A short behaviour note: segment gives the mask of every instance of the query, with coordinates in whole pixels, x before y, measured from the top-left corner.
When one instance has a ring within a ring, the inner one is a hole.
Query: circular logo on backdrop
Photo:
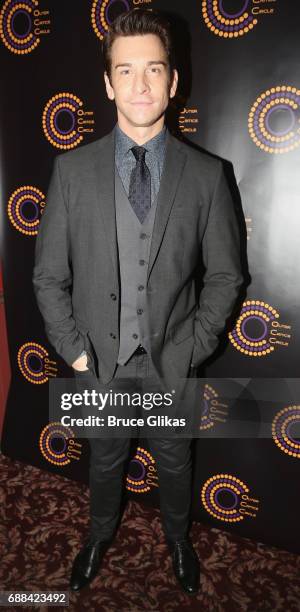
[[[299,436],[300,414],[300,405],[294,405],[286,407],[279,411],[273,420],[272,425],[272,436],[276,444],[280,449],[282,451],[290,456],[300,459],[300,445]],[[293,433],[293,429],[297,428],[297,432]]]
[[[219,396],[218,392],[209,384],[205,383],[204,387],[203,398],[203,407],[201,411],[201,419],[199,429],[202,430],[206,430],[212,428],[216,424],[221,422],[222,423],[226,422],[226,418],[228,415],[228,404],[224,403]]]
[[[40,36],[46,34],[50,34],[49,25],[50,27],[49,10],[38,10],[39,0],[22,0],[21,2],[17,0],[6,0],[0,12],[0,37],[5,46],[13,53],[21,55],[27,54],[33,51],[39,44],[41,40]]]
[[[50,359],[49,358],[49,354],[45,348],[41,345],[33,342],[27,342],[20,347],[17,358],[18,364],[21,372],[28,381],[34,384],[41,384],[46,383],[49,379],[57,374],[56,362]]]
[[[47,461],[58,466],[67,466],[71,461],[73,459],[79,460],[81,455],[81,449],[82,445],[74,440],[74,433],[69,427],[63,426],[58,422],[56,423],[51,423],[45,426],[41,433],[39,440],[39,447],[42,454]]]
[[[129,468],[126,480],[126,486],[127,490],[137,493],[146,493],[154,486],[158,487],[158,479],[155,466],[155,461],[150,453],[141,447],[137,447],[136,453],[129,463]]]
[[[81,99],[73,93],[64,92],[55,95],[48,101],[45,107],[42,118],[42,124],[44,133],[48,141],[57,148],[62,149],[70,149],[76,147],[83,139],[83,133],[90,133],[94,131],[94,127],[93,111],[87,111],[83,110],[83,103]]]
[[[274,14],[277,0],[202,0],[202,14],[205,23],[212,33],[220,37],[227,38],[237,38],[251,32],[258,23],[259,19],[263,16]]]
[[[93,0],[92,8],[91,13],[91,20],[93,29],[97,36],[101,40],[103,39],[108,30],[110,25],[119,14],[126,12],[130,10],[130,6],[128,0]]]
[[[246,515],[255,517],[258,510],[258,500],[248,497],[249,489],[247,485],[239,479],[232,475],[226,474],[217,474],[206,481],[201,490],[201,500],[204,507],[214,518],[231,523],[238,522],[244,519]]]
[[[260,94],[252,106],[249,114],[248,125],[250,136],[257,146],[266,152],[274,154],[282,153],[286,153],[300,146],[300,90],[295,87],[282,85],[273,87]]]
[[[224,0],[202,0],[202,12],[204,21],[209,29],[216,35],[226,38],[232,38],[241,36],[251,31],[258,22],[256,18],[249,12],[249,8],[250,0],[241,0],[239,9],[234,12],[229,12],[225,10],[225,4]]]
[[[37,235],[38,231],[40,216],[45,205],[45,195],[37,187],[27,185],[17,188],[12,194],[9,199],[8,206],[8,216],[11,222],[16,229],[23,234],[32,236]]]
[[[229,334],[229,339],[233,346],[239,351],[248,356],[255,357],[260,357],[268,355],[275,350],[275,345],[288,346],[288,341],[291,336],[289,332],[292,326],[283,324],[278,321],[280,315],[273,307],[263,301],[255,300],[247,300],[243,305],[241,312],[234,329]]]

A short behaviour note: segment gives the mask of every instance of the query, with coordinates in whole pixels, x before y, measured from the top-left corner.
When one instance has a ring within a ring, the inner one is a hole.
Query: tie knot
[[[144,161],[145,157],[146,149],[143,147],[138,145],[131,148],[131,149],[137,161],[137,162]]]

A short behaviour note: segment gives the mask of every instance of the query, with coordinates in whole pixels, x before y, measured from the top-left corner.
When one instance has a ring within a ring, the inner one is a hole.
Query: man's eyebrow
[[[156,61],[154,60],[147,62],[147,65],[161,64],[165,66],[167,66],[167,64],[165,61],[159,60]],[[128,67],[132,66],[132,63],[127,62],[125,63],[121,63],[117,64],[114,68],[116,69],[119,67],[127,66]]]

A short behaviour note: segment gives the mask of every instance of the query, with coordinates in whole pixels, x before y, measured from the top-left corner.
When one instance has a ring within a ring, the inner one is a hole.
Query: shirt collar
[[[118,123],[116,123],[115,128],[115,144],[118,151],[118,155],[121,159],[127,154],[130,149],[138,144],[125,133],[120,127]],[[159,157],[161,150],[165,145],[166,139],[166,126],[165,123],[160,132],[142,145],[151,153],[158,157]]]

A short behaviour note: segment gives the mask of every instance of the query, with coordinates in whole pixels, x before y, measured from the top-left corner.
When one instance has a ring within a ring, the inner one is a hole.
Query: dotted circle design
[[[237,38],[250,32],[257,24],[259,21],[246,11],[249,4],[249,0],[241,0],[241,10],[234,14],[228,14],[223,7],[223,0],[202,0],[202,14],[205,23],[212,33],[220,37],[227,38]]]
[[[30,382],[34,384],[41,384],[46,383],[49,379],[44,372],[44,359],[49,355],[45,348],[39,344],[32,342],[27,342],[21,346],[18,352],[17,359],[19,368],[24,377]],[[33,357],[35,361],[38,365],[38,369],[34,369],[30,361]]]
[[[281,154],[286,153],[300,146],[300,135],[299,128],[300,114],[299,110],[300,106],[300,90],[295,87],[284,85],[273,87],[263,92],[256,100],[252,106],[249,114],[248,123],[249,134],[256,145],[265,152],[272,154]],[[278,112],[283,113],[288,121],[287,128],[274,130],[271,126],[271,121]]]
[[[31,237],[37,235],[40,220],[41,208],[41,203],[45,201],[45,195],[37,187],[26,185],[15,190],[9,199],[7,211],[8,212],[8,216],[13,226],[20,232]],[[26,205],[30,204],[34,211],[34,216],[30,218],[26,212]]]
[[[217,392],[209,384],[205,384],[203,396],[203,409],[201,415],[200,427],[198,429],[203,430],[209,429],[214,426],[214,422],[210,415],[210,402],[215,399],[219,397]]]
[[[127,475],[126,482],[126,488],[130,491],[137,493],[145,493],[150,490],[150,486],[146,483],[147,471],[150,465],[155,465],[155,461],[151,454],[147,451],[141,447],[137,447],[137,451],[133,458],[130,462],[129,467],[129,473],[130,471],[130,466],[134,465],[139,469],[139,474],[135,477],[129,474]]]
[[[18,0],[6,0],[0,12],[0,37],[5,46],[13,53],[19,55],[27,54],[33,51],[40,43],[40,38],[32,32],[32,27],[33,23],[32,18],[32,12],[38,5],[38,0],[24,0],[21,2]],[[15,20],[21,13],[26,20],[27,20],[28,26],[27,30],[22,34],[18,33],[15,27]]]
[[[109,29],[111,22],[109,18],[109,10],[113,4],[117,3],[123,5],[125,10],[122,12],[127,12],[131,9],[127,0],[93,0],[91,12],[91,21],[93,29],[95,33],[100,40],[103,40],[106,34]]]
[[[216,475],[208,479],[202,488],[201,493],[201,499],[204,507],[214,518],[231,523],[238,522],[244,519],[243,515],[239,510],[238,506],[239,498],[242,494],[249,494],[249,488],[239,479],[229,474],[216,474]],[[230,493],[230,495],[233,499],[232,505],[230,506],[222,504],[220,496],[223,492]]]
[[[272,423],[272,434],[275,442],[279,449],[288,455],[295,458],[300,458],[300,444],[299,440],[293,437],[291,433],[292,426],[296,423],[299,427],[300,421],[300,405],[293,405],[284,408],[277,413]]]
[[[70,428],[63,426],[58,422],[52,423],[45,426],[41,433],[39,441],[39,447],[42,454],[48,462],[58,466],[63,466],[67,465],[72,461],[67,457],[66,450],[67,445],[65,441],[75,437],[73,432]],[[60,439],[63,444],[63,449],[59,451],[53,447],[53,439]]]
[[[247,300],[243,305],[241,312],[234,329],[229,334],[229,340],[236,349],[246,355],[252,357],[262,357],[267,355],[274,351],[274,347],[269,340],[269,327],[272,321],[279,318],[279,313],[267,303],[257,300]],[[247,329],[248,323],[254,320],[258,321],[261,324],[262,332],[258,338],[251,337]]]
[[[78,133],[76,127],[77,111],[83,106],[83,102],[74,94],[66,92],[62,92],[53,96],[47,103],[44,110],[42,118],[42,124],[44,133],[48,141],[57,148],[62,149],[70,149],[76,147],[83,139],[82,134]],[[59,115],[67,114],[71,120],[71,126],[68,130],[64,130],[58,126],[58,121]]]

